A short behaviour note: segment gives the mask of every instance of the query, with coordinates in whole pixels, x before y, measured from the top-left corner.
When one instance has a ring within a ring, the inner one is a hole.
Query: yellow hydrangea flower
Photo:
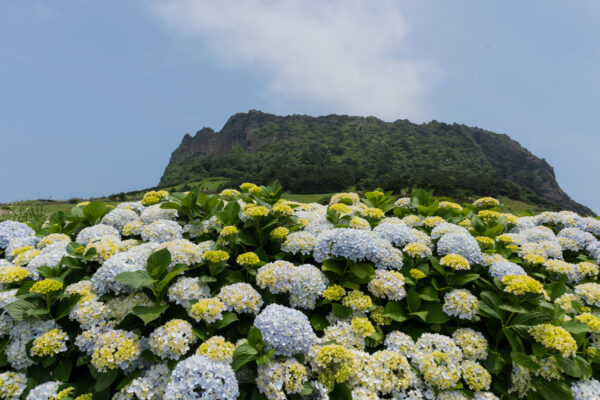
[[[30,272],[26,269],[22,267],[18,266],[9,266],[0,268],[0,284],[9,284],[18,282],[30,276]]]
[[[564,328],[550,324],[540,324],[529,329],[528,331],[535,340],[547,348],[557,350],[565,357],[574,356],[577,351],[577,344],[569,332],[567,332]]]
[[[243,216],[257,219],[268,215],[269,211],[266,207],[262,206],[253,206],[255,207],[250,207],[244,210],[242,214]]]
[[[370,336],[375,333],[375,329],[371,322],[370,322],[368,318],[364,317],[354,317],[351,321],[351,328],[353,332],[362,337],[366,337]]]
[[[347,214],[351,214],[352,213],[352,209],[347,205],[343,203],[335,203],[330,206],[329,209],[341,215]]]
[[[428,246],[421,242],[413,242],[407,244],[403,249],[408,255],[414,258],[423,258],[428,257],[432,255],[432,251]]]
[[[332,301],[338,301],[342,299],[345,295],[346,294],[346,290],[342,287],[338,285],[333,285],[328,287],[322,292],[322,296],[326,299]]]
[[[270,232],[270,235],[273,239],[278,240],[282,240],[286,238],[289,233],[288,229],[284,227],[277,227]]]
[[[241,265],[249,265],[251,266],[259,264],[260,260],[257,254],[253,252],[247,252],[242,254],[241,254],[237,257],[236,262]]]
[[[220,250],[209,250],[203,253],[203,258],[207,261],[211,263],[215,264],[226,261],[230,258],[230,256],[227,252]]]
[[[31,349],[31,354],[35,356],[42,357],[58,354],[67,350],[66,343],[68,339],[67,333],[59,329],[53,329],[34,339]]]
[[[467,259],[460,255],[455,253],[451,253],[444,256],[440,259],[440,265],[448,267],[455,270],[470,270],[470,265]]]
[[[530,293],[541,294],[548,298],[547,293],[546,293],[542,284],[538,281],[526,275],[507,275],[502,278],[502,282],[505,286],[504,291],[516,295],[522,295]]]
[[[193,304],[189,311],[189,315],[198,322],[202,321],[202,320],[208,323],[212,323],[217,321],[223,319],[222,313],[226,308],[225,304],[219,300],[215,298],[210,298],[206,299],[202,299],[197,302]]]
[[[575,317],[577,320],[581,322],[586,324],[590,328],[593,333],[600,333],[600,318],[588,312],[589,313],[584,313]]]
[[[213,336],[200,345],[198,349],[197,348],[197,353],[214,360],[230,363],[232,359],[235,350],[235,346],[231,342],[227,341],[221,336]]]
[[[34,283],[30,289],[30,292],[35,293],[46,295],[50,293],[58,291],[63,288],[63,282],[58,281],[53,279],[45,279]]]

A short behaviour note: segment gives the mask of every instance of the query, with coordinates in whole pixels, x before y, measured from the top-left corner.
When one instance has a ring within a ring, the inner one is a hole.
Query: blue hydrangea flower
[[[33,388],[28,394],[25,400],[49,400],[55,397],[57,394],[60,383],[56,381],[51,381],[39,385]]]
[[[6,220],[8,221],[0,222],[0,248],[4,249],[7,247],[11,239],[22,237],[34,236],[35,232],[30,227],[23,223],[10,220]]]
[[[214,361],[197,354],[190,357],[178,363],[172,373],[164,395],[164,400],[236,400],[239,394],[239,388],[235,373],[229,365],[222,362]]]
[[[396,246],[400,248],[411,242],[415,242],[418,240],[410,227],[401,222],[399,223],[389,223],[383,222],[376,226],[373,230],[373,232],[382,238],[387,240]]]
[[[494,278],[501,279],[505,276],[510,275],[528,275],[525,271],[521,266],[507,260],[505,261],[494,262],[489,268],[489,272]]]
[[[575,400],[581,400],[600,399],[600,382],[595,379],[589,379],[587,380],[583,380],[576,382],[571,385],[571,392]]]
[[[275,355],[281,355],[290,356],[301,353],[307,353],[310,348],[316,339],[314,332],[306,315],[297,310],[276,304],[270,304],[256,317],[254,324],[261,332],[264,340],[268,348],[275,349]]]
[[[335,257],[341,257],[356,262],[364,261],[371,262],[378,268],[389,269],[400,269],[403,263],[401,251],[393,247],[389,241],[370,231],[343,228],[325,231],[319,234],[314,249],[313,256],[318,263],[324,260]]]
[[[437,244],[437,252],[439,256],[441,256],[452,253],[459,254],[468,260],[470,264],[480,264],[483,259],[479,245],[475,238],[469,234],[449,232],[440,238]]]

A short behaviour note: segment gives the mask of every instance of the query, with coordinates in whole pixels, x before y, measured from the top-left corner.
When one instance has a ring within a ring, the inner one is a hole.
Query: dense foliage
[[[404,120],[388,123],[372,117],[367,118],[331,115],[317,118],[298,115],[283,117],[257,112],[233,116],[219,133],[205,128],[194,137],[186,136],[179,148],[175,150],[160,182],[163,187],[210,177],[227,177],[236,185],[247,180],[263,183],[276,179],[284,183],[284,189],[294,193],[329,193],[354,187],[358,190],[368,190],[374,187],[401,192],[416,188],[435,189],[437,194],[463,198],[473,194],[500,195],[546,207],[552,206],[589,215],[591,211],[569,199],[556,182],[552,167],[529,152],[507,136],[461,125],[432,122],[420,125]]]
[[[436,199],[430,191],[416,190],[410,198],[394,198],[391,192],[339,193],[327,205],[298,203],[279,199],[283,188],[277,183],[262,187],[244,182],[238,190],[228,189],[215,196],[195,190],[186,193],[148,192],[140,202],[119,203],[115,208],[99,202],[77,204],[69,213],[56,212],[41,227],[10,221],[0,222],[0,398],[36,400],[285,399],[440,399],[600,399],[600,284],[598,280],[600,252],[600,221],[565,211],[523,217],[502,213],[498,201],[489,197],[464,205]]]

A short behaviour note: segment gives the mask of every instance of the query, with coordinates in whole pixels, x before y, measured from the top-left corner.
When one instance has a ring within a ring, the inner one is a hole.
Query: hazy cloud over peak
[[[421,119],[426,115],[423,102],[434,68],[410,56],[406,48],[407,23],[396,1],[379,2],[336,0],[327,3],[307,0],[274,1],[245,0],[241,1],[175,0],[154,2],[152,11],[167,28],[187,38],[199,39],[203,46],[207,46],[218,62],[234,68],[238,67],[252,70],[265,80],[264,95],[273,101],[294,104],[309,103],[329,112],[376,116],[390,120],[400,118]]]

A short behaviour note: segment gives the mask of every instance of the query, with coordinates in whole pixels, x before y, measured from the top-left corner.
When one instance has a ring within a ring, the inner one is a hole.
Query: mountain
[[[501,195],[546,207],[572,210],[585,215],[594,215],[590,209],[574,201],[561,189],[556,181],[553,168],[543,159],[538,158],[507,135],[458,124],[448,124],[435,121],[423,124],[414,124],[407,120],[385,122],[376,118],[339,115],[315,117],[303,115],[278,116],[254,110],[232,115],[219,133],[205,127],[193,136],[186,134],[178,148],[174,151],[158,186],[165,186],[200,180],[209,177],[227,177],[233,185],[246,181],[265,183],[277,178],[285,189],[295,193],[323,193],[344,190],[351,186],[358,190],[378,187],[404,193],[416,187],[436,189],[436,194],[462,198],[473,194],[497,196]]]

